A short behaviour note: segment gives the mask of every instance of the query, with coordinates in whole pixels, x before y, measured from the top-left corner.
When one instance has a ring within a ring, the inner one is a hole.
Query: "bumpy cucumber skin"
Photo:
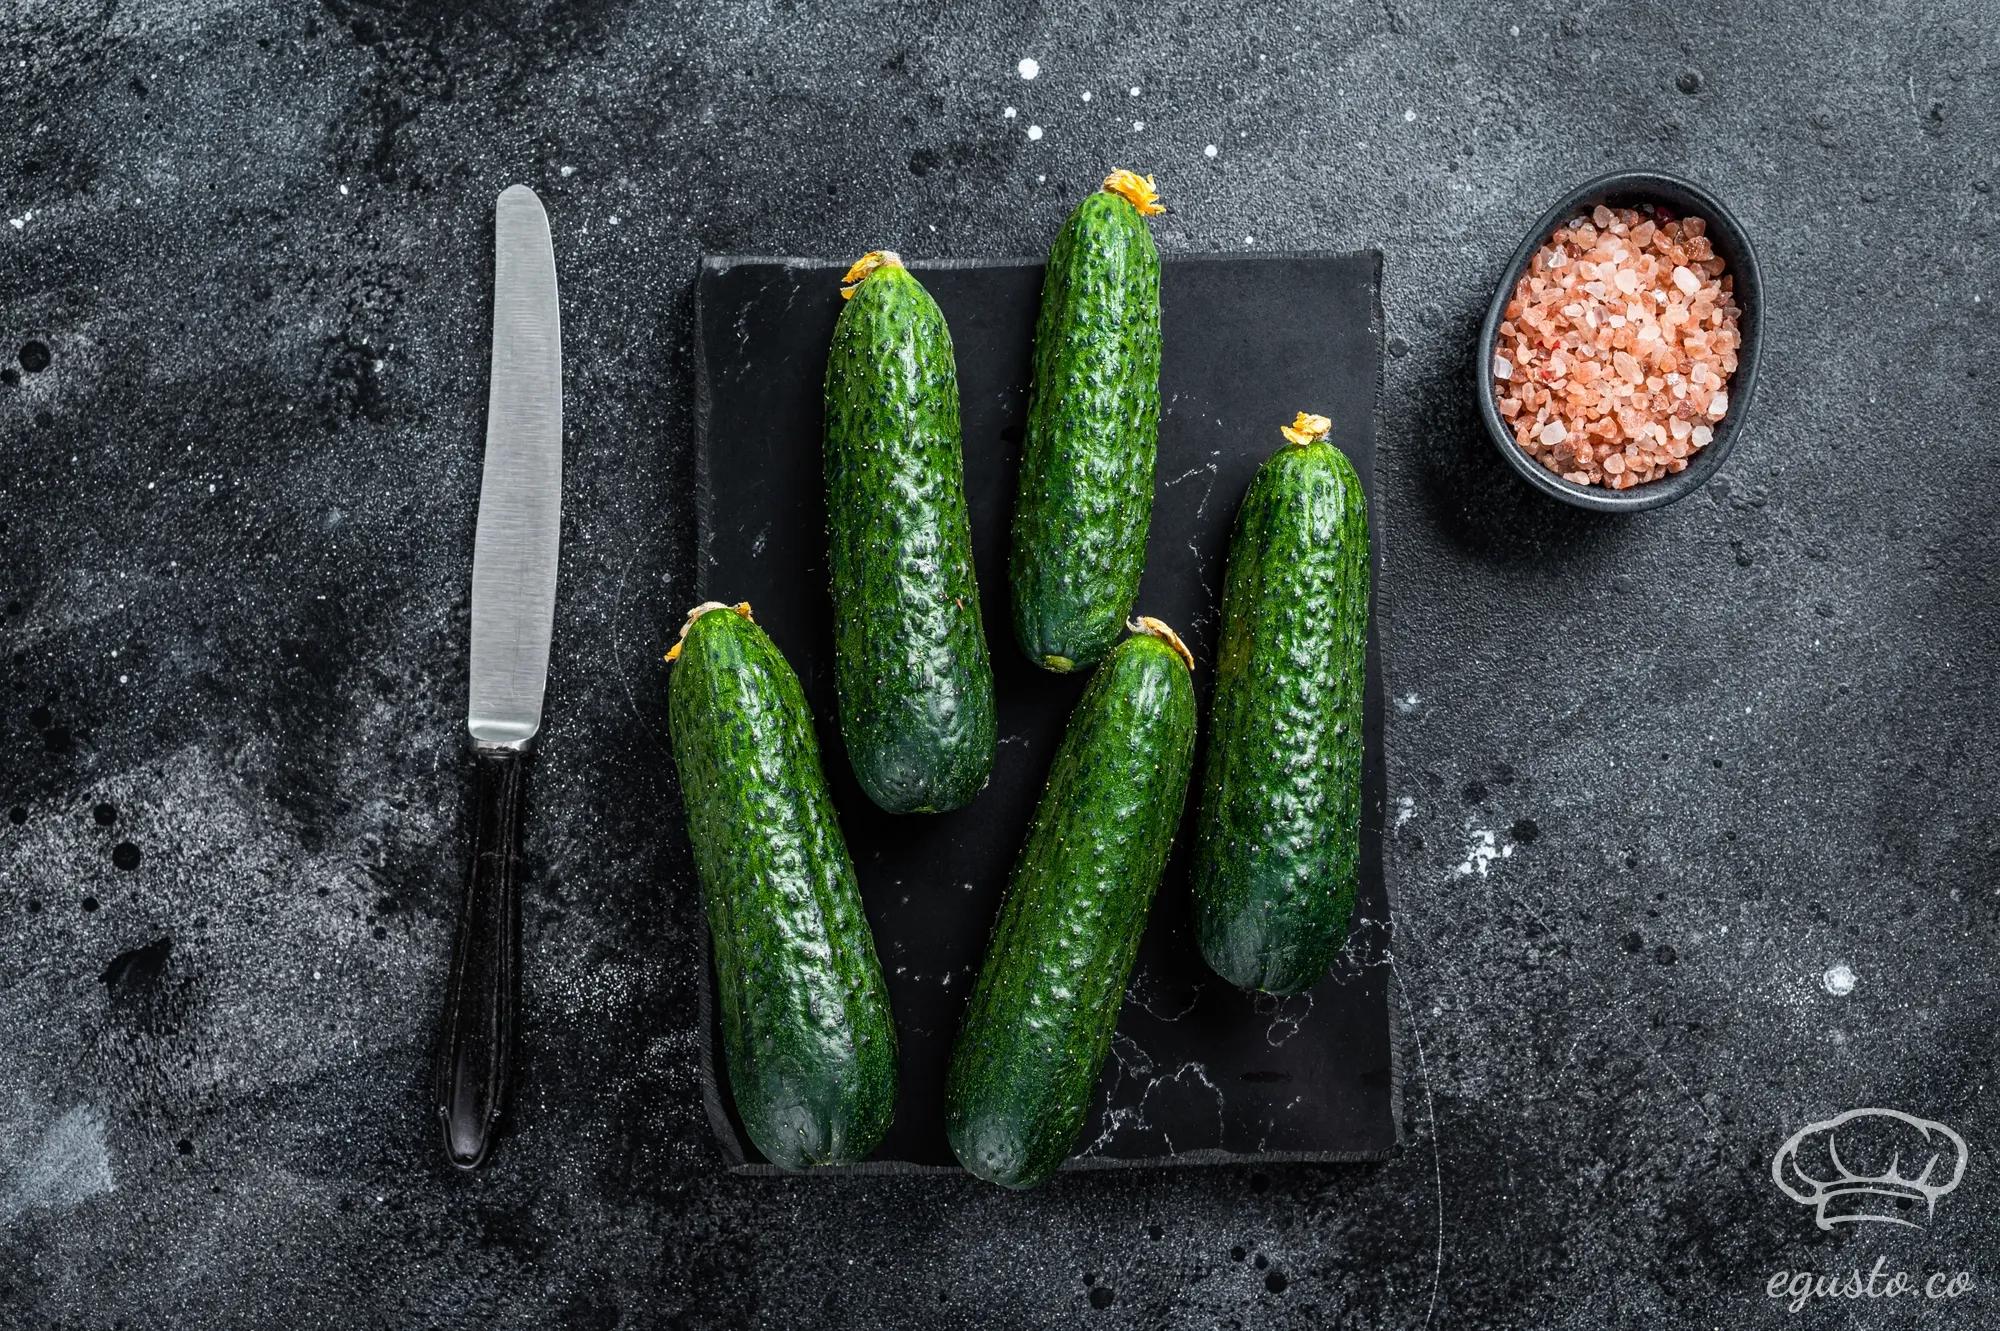
[[[1229,558],[1192,874],[1197,938],[1204,957],[1217,974],[1243,988],[1288,995],[1319,982],[1344,943],[1355,900],[1359,855],[1366,633],[1371,575],[1366,501],[1358,477],[1338,448],[1324,440],[1283,447],[1260,468],[1239,510]]]
[[[1018,860],[956,1043],[947,1084],[947,1130],[952,1149],[968,1171],[1014,1190],[1034,1187],[1055,1171],[1076,1143],[1109,1044],[1151,903],[1182,811],[1191,770],[1196,706],[1189,670],[1161,639],[1137,634],[1118,646],[1093,675],[1069,723]]]
[[[828,794],[805,700],[795,673],[762,630],[734,612],[717,609],[691,624],[671,676],[669,706],[673,748],[711,934],[729,1081],[739,1115],[751,1140],[770,1162],[787,1169],[860,1161],[877,1147],[890,1124],[897,1082],[896,1040],[886,988],[850,859]]]
[[[1047,670],[1065,671],[1093,666],[1116,641],[1133,606],[1143,568],[1152,506],[1158,435],[1161,332],[1159,257],[1145,220],[1128,200],[1112,192],[1089,195],[1071,214],[1050,251],[1036,333],[1031,394],[1013,529],[1010,574],[1017,641],[1029,658]]]
[[[943,315],[923,286],[902,266],[884,266],[869,275],[846,302],[833,336],[825,379],[825,467],[839,721],[850,764],[869,798],[889,812],[938,812],[965,806],[990,777],[996,740],[993,682],[971,552],[953,348]]]

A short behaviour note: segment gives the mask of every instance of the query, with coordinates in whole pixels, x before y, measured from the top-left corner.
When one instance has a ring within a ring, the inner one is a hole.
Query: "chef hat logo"
[[[1860,1108],[1802,1128],[1784,1143],[1772,1161],[1772,1178],[1781,1191],[1798,1203],[1815,1208],[1815,1225],[1826,1231],[1843,1224],[1888,1223],[1917,1228],[1934,1213],[1937,1200],[1959,1186],[1969,1155],[1965,1140],[1946,1125],[1889,1109]],[[1910,1218],[1918,1201],[1924,1203],[1923,1220]]]

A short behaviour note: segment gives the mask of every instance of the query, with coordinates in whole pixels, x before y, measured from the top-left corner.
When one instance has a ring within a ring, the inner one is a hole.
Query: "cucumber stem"
[[[1331,423],[1329,418],[1300,411],[1291,426],[1281,426],[1281,433],[1293,444],[1302,447],[1314,442],[1326,439],[1330,433]]]
[[[860,257],[847,271],[841,280],[843,284],[841,294],[843,300],[850,299],[863,281],[878,268],[887,267],[902,268],[903,264],[898,254],[890,250],[870,251]]]
[[[1158,193],[1152,174],[1142,177],[1134,172],[1121,168],[1111,172],[1103,181],[1103,189],[1126,199],[1143,217],[1163,214],[1167,210],[1158,202]]]
[[[1162,639],[1184,662],[1191,673],[1196,666],[1191,652],[1176,632],[1164,622],[1152,616],[1138,616],[1128,620],[1127,627],[1130,632],[1137,634],[1145,634]]]
[[[746,601],[732,605],[715,601],[707,601],[697,605],[688,614],[679,632],[679,638],[663,659],[668,662],[675,662],[680,656],[688,631],[701,616],[714,610],[732,610],[754,624],[750,603]]]

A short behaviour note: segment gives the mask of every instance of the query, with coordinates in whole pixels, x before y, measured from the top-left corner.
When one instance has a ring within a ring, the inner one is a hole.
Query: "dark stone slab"
[[[1011,867],[1084,676],[1058,677],[1034,668],[1014,645],[1005,568],[1043,267],[1035,262],[912,265],[945,314],[956,349],[975,562],[994,665],[1001,740],[990,785],[967,809],[930,818],[889,816],[870,804],[847,766],[835,716],[820,447],[825,353],[838,312],[840,264],[713,258],[698,282],[701,383],[700,599],[747,600],[803,679],[888,981],[899,1028],[901,1079],[895,1125],[869,1166],[956,1167],[944,1135],[944,1082],[952,1042]],[[1397,1137],[1386,944],[1389,913],[1381,876],[1382,690],[1378,663],[1366,703],[1363,877],[1351,947],[1321,985],[1285,1000],[1243,994],[1209,973],[1192,942],[1185,854],[1176,854],[1161,887],[1093,1109],[1070,1166],[1380,1159]],[[1375,400],[1381,368],[1380,256],[1185,257],[1163,265],[1162,425],[1148,560],[1137,609],[1179,629],[1197,659],[1197,690],[1205,697],[1230,532],[1240,497],[1298,409],[1327,414],[1367,489],[1375,473]],[[708,1107],[731,1161],[760,1166],[729,1101],[717,1030],[710,1029]],[[1193,798],[1178,844],[1192,842]]]

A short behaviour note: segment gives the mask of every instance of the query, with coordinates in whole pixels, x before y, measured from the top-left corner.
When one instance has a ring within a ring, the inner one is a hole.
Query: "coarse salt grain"
[[[1739,308],[1734,301],[1733,280],[1713,253],[1703,218],[1673,219],[1600,205],[1556,230],[1530,264],[1504,310],[1493,362],[1500,414],[1508,420],[1521,447],[1552,471],[1574,482],[1623,489],[1686,469],[1687,457],[1713,440],[1712,423],[1728,413],[1727,382],[1737,367]]]

